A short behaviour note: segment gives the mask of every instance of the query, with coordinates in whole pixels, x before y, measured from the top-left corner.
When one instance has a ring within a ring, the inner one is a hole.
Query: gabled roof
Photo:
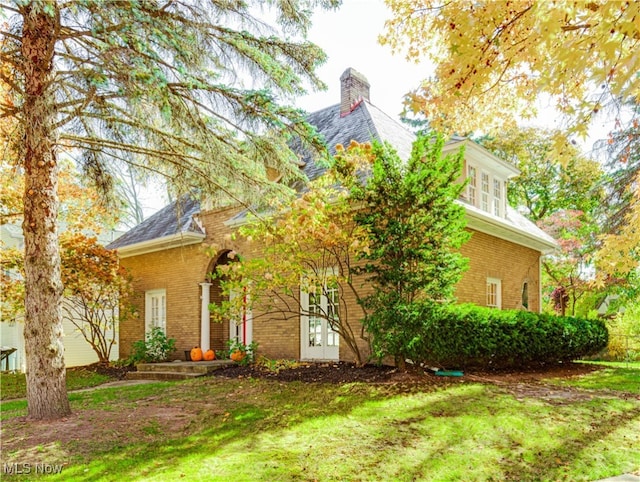
[[[416,135],[399,122],[370,103],[368,93],[368,84],[363,83],[365,95],[352,102],[337,104],[309,114],[307,120],[324,139],[330,155],[334,155],[338,144],[346,147],[353,141],[364,143],[373,141],[388,142],[403,160],[409,159]],[[120,256],[126,256],[200,242],[206,235],[193,216],[201,209],[196,200],[186,200],[180,210],[176,209],[176,203],[166,207],[107,247],[118,248]],[[469,227],[546,253],[558,247],[553,239],[515,210],[509,209],[504,219],[485,212],[463,201],[458,201],[465,207]],[[485,149],[466,138],[454,137],[449,142],[448,146],[458,147],[464,143],[477,156],[486,157],[507,179],[518,173],[515,168],[494,156]],[[314,161],[313,154],[294,147],[302,155],[303,166],[302,170],[310,181],[325,173],[326,167]],[[247,223],[248,210],[244,210],[225,222],[229,227]],[[366,79],[360,74],[355,73],[362,81],[366,83]],[[345,74],[355,74],[348,70]]]
[[[200,202],[188,196],[183,196],[145,220],[107,246],[108,249],[117,249],[120,257],[128,257],[133,255],[197,243],[201,242],[205,237],[205,231],[195,217],[200,211]]]

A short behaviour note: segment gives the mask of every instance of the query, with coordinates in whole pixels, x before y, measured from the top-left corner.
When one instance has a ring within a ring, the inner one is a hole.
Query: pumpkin
[[[238,362],[242,361],[245,357],[246,356],[246,352],[239,350],[234,350],[236,351],[232,352],[230,356],[231,360]]]
[[[215,354],[214,350],[210,349],[203,353],[203,359],[206,361],[211,361],[215,359]]]
[[[190,351],[190,357],[192,361],[201,361],[203,358],[203,352],[201,348],[197,346]]]

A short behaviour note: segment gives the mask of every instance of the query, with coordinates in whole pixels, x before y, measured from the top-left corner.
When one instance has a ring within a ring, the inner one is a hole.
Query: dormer
[[[463,145],[465,148],[464,163],[461,181],[468,179],[467,186],[461,197],[463,201],[475,207],[480,210],[500,218],[506,218],[507,212],[507,188],[508,180],[520,174],[519,170],[514,166],[504,161],[469,139],[459,139],[448,143],[443,149],[444,153],[456,153]]]

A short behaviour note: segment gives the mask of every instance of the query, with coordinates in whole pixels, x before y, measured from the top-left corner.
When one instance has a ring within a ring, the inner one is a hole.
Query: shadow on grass
[[[634,401],[606,400],[581,401],[559,407],[536,399],[520,401],[492,386],[468,384],[435,391],[392,395],[365,385],[342,386],[246,381],[177,384],[161,401],[166,404],[179,395],[194,400],[207,396],[216,410],[204,409],[196,414],[182,434],[162,434],[150,442],[123,443],[106,450],[96,449],[64,469],[58,480],[348,480],[589,480],[593,471],[586,465],[572,464],[572,459],[587,460],[595,455],[591,452],[614,434],[640,422],[640,404]],[[601,470],[615,470],[631,464],[638,450],[617,461],[610,461]],[[614,455],[618,447],[609,447]]]

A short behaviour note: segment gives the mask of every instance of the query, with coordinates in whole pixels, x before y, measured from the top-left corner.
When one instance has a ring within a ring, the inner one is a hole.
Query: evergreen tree
[[[426,304],[439,304],[452,301],[455,287],[467,265],[467,261],[458,250],[469,237],[464,228],[466,222],[464,208],[456,202],[465,186],[458,182],[463,160],[463,153],[444,156],[442,152],[444,141],[441,137],[420,137],[415,141],[409,162],[405,165],[388,146],[373,145],[374,160],[371,177],[363,190],[354,190],[354,198],[364,204],[355,221],[369,232],[369,252],[364,256],[365,263],[361,270],[368,274],[375,292],[364,300],[369,315],[365,319],[366,328],[373,336],[373,344],[378,355],[394,355],[401,366],[404,358],[410,356],[417,332],[408,322],[415,307]]]
[[[305,40],[313,8],[336,6],[336,0],[305,0],[262,2],[203,0],[90,0],[61,2],[54,0],[16,0],[3,2],[1,11],[8,22],[1,27],[0,54],[2,83],[8,86],[8,99],[0,102],[0,116],[17,120],[18,158],[25,175],[23,226],[25,242],[25,330],[28,412],[31,419],[57,419],[70,413],[65,384],[61,316],[62,287],[56,222],[58,209],[58,153],[63,147],[80,154],[86,172],[107,192],[111,182],[109,163],[114,158],[163,174],[182,192],[197,187],[203,194],[244,200],[251,191],[261,196],[269,185],[266,170],[273,167],[289,180],[298,173],[296,158],[286,145],[291,133],[315,145],[315,138],[302,113],[281,103],[286,99],[304,93],[306,86],[324,87],[314,71],[326,58],[319,48]],[[270,9],[277,23],[272,26],[254,16],[261,9]]]

